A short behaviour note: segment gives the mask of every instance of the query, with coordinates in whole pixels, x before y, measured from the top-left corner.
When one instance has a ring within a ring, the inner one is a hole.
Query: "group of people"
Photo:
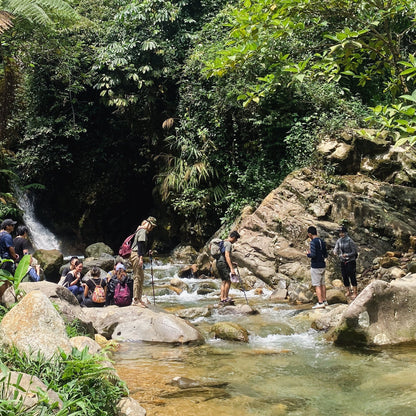
[[[312,307],[315,309],[325,308],[328,304],[326,297],[325,274],[326,263],[325,260],[328,256],[326,244],[318,235],[316,227],[310,226],[307,231],[310,242],[309,249],[306,254],[311,260],[311,275],[312,285],[315,289],[318,302]],[[334,248],[333,253],[339,258],[341,267],[341,272],[345,289],[345,295],[353,300],[357,295],[356,264],[356,259],[358,255],[357,248],[354,242],[349,236],[345,226],[341,226],[338,230],[339,236]]]
[[[13,240],[12,235],[17,222],[11,219],[5,219],[0,226],[0,253],[1,263],[0,268],[5,270],[11,274],[14,275],[17,266],[24,255],[32,254],[34,250],[28,238],[29,231],[27,227],[22,225],[16,228],[16,236]],[[26,272],[27,277],[26,280],[31,281],[40,281],[40,267],[35,258],[31,257],[29,266]]]
[[[127,277],[126,267],[123,261],[117,261],[114,266],[114,270],[110,271],[105,279],[100,277],[100,269],[94,266],[88,274],[84,277],[82,277],[83,264],[78,257],[72,257],[70,261],[69,267],[63,269],[60,282],[64,286],[68,288],[77,298],[82,307],[99,307],[111,305],[125,306],[132,305],[143,307],[147,307],[147,303],[143,298],[144,268],[144,257],[150,252],[147,251],[148,235],[156,226],[156,219],[150,216],[137,227],[131,246],[130,262],[133,270],[133,278]],[[97,295],[98,291],[102,293],[102,297]]]
[[[84,276],[82,276],[83,264],[79,257],[73,256],[70,260],[69,265],[62,270],[61,278],[59,283],[73,293],[82,307],[102,307],[111,305],[124,306],[128,306],[132,303],[133,297],[133,280],[127,275],[126,268],[122,261],[116,261],[113,269],[105,277],[101,277],[101,271],[96,265]]]
[[[152,251],[147,251],[148,235],[156,226],[156,219],[150,216],[137,227],[131,246],[130,262],[133,270],[133,278],[127,276],[126,267],[122,261],[116,262],[114,269],[103,279],[99,267],[93,267],[86,279],[82,277],[83,264],[78,257],[72,257],[69,266],[63,270],[60,283],[73,293],[83,307],[97,307],[115,304],[121,306],[126,306],[131,304],[142,307],[148,307],[143,298],[144,266],[144,257]],[[17,235],[14,240],[11,235],[17,222],[6,218],[1,224],[0,237],[0,247],[1,267],[13,274],[17,263],[26,254],[30,254],[32,249],[28,237],[28,229],[24,226],[17,227]],[[325,275],[327,252],[326,244],[318,235],[316,227],[310,226],[306,232],[310,240],[309,249],[306,253],[311,261],[311,279],[318,301],[312,308],[325,308],[328,304],[326,297]],[[358,255],[355,243],[349,236],[345,225],[338,229],[339,237],[332,252],[340,259],[341,272],[345,289],[345,295],[353,300],[357,296],[356,259]],[[232,259],[233,244],[241,237],[237,231],[232,231],[222,244],[221,254],[217,261],[217,269],[221,279],[220,303],[233,303],[229,295],[232,276],[236,274],[236,264]],[[28,269],[32,276],[29,280],[36,281],[40,280],[38,265]]]

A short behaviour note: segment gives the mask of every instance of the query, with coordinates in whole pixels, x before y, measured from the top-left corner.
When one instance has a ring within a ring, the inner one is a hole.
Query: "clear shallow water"
[[[259,297],[248,291],[248,302],[260,311],[260,315],[250,316],[219,315],[215,310],[212,317],[193,320],[193,324],[199,328],[206,338],[206,343],[201,346],[184,346],[178,347],[140,343],[124,343],[114,357],[119,374],[126,382],[132,394],[146,409],[148,415],[215,416],[223,415],[232,416],[327,415],[416,416],[416,347],[399,347],[380,350],[348,350],[335,347],[323,339],[321,333],[312,330],[302,311],[287,304],[269,303],[266,293]],[[186,280],[191,293],[156,297],[156,302],[159,306],[174,310],[180,307],[187,307],[211,305],[218,301],[218,295],[200,296],[194,293],[199,280]],[[248,330],[250,335],[248,344],[232,343],[210,338],[209,331],[210,325],[220,320],[237,322]],[[169,384],[175,376],[186,377],[203,382],[227,382],[227,387],[219,388],[181,390]],[[156,286],[167,283],[176,273],[178,266],[161,266],[154,265],[154,279]],[[232,290],[237,303],[244,303],[245,299],[241,291]],[[151,296],[152,290],[147,287],[147,293]]]

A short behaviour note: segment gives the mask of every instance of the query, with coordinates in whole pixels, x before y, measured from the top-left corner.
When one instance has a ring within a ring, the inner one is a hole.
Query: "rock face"
[[[40,352],[48,359],[60,348],[66,352],[70,352],[72,348],[68,337],[66,333],[64,322],[48,298],[44,294],[39,291],[33,291],[27,295],[14,307],[4,316],[0,324],[0,344],[5,347],[16,346],[19,350],[24,352],[29,355]]]
[[[340,323],[329,336],[337,345],[377,345],[396,344],[416,341],[416,274],[389,283],[382,281],[375,281],[365,288],[344,312]]]

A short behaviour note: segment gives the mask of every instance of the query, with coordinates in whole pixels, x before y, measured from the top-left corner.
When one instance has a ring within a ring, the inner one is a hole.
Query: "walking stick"
[[[237,272],[238,277],[240,286],[240,289],[243,291],[246,302],[248,306],[250,306],[248,302],[248,301],[245,290],[243,286],[243,284],[239,271],[238,266],[235,262],[234,264],[235,268]]]
[[[153,269],[152,256],[152,252],[153,251],[149,250],[149,255],[151,271],[151,280],[152,284],[153,298],[153,303],[155,306],[155,293],[154,282]]]

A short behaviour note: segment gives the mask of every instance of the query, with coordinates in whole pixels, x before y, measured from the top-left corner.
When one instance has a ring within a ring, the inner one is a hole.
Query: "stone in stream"
[[[199,387],[220,388],[222,388],[228,385],[230,383],[226,382],[210,381],[206,382],[202,382],[184,377],[182,377],[176,376],[178,377],[173,378],[171,382],[170,383],[171,385],[179,387],[181,389],[187,389]]]

